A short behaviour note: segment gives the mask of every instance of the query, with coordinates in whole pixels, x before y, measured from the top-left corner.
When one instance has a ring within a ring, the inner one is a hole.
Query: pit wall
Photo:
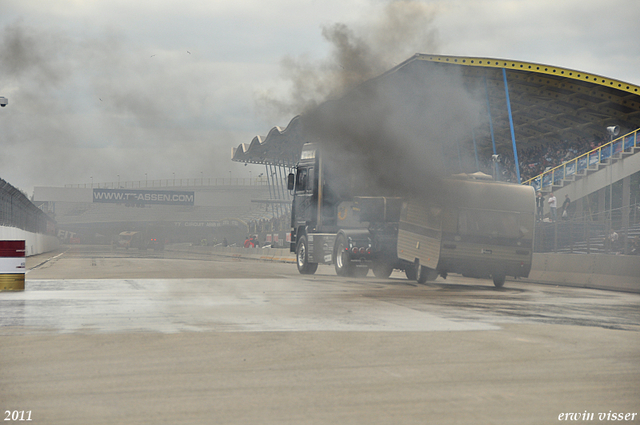
[[[540,253],[533,255],[532,268],[528,278],[522,280],[534,282],[597,289],[604,289],[640,293],[640,256],[593,254],[564,254]]]
[[[38,233],[29,232],[21,229],[10,227],[0,226],[0,240],[25,240],[26,250],[26,256],[31,256],[55,250],[60,246],[59,241],[57,237]]]
[[[203,255],[213,255],[234,258],[248,258],[257,260],[283,262],[295,263],[295,254],[291,253],[289,248],[252,248],[230,247],[217,247],[199,246],[185,243],[173,244],[165,246],[165,250],[170,251],[178,251],[202,254]]]

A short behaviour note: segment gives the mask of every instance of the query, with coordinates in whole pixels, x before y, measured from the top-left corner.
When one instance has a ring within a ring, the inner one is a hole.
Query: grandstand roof
[[[555,66],[503,59],[417,54],[381,75],[361,85],[382,84],[393,80],[392,76],[416,68],[454,70],[462,76],[461,84],[468,89],[483,93],[489,106],[496,146],[511,146],[511,134],[503,74],[503,68],[506,73],[516,141],[519,148],[580,138],[589,140],[606,137],[606,126],[619,125],[623,133],[640,128],[640,86],[586,72]],[[250,144],[242,144],[235,149],[232,157],[233,161],[267,164],[294,165],[297,161],[305,138],[300,117],[295,117],[284,130],[275,126],[266,137],[256,136]],[[476,131],[475,137],[482,142],[491,141],[490,129],[486,126]]]
[[[252,140],[250,144],[242,144],[233,150],[232,159],[233,161],[249,163],[290,166],[295,165],[299,159],[303,143],[303,138],[301,121],[300,116],[295,116],[285,129],[278,127],[273,127],[266,137],[259,136],[255,136]]]

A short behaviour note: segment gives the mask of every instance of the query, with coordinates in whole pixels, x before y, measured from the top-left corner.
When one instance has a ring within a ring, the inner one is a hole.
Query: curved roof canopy
[[[277,126],[271,129],[266,137],[259,136],[255,136],[249,144],[242,144],[233,149],[232,156],[233,161],[258,164],[277,165],[292,167],[298,162],[304,141],[304,137],[302,133],[301,116],[296,116],[290,122],[287,127],[283,129]]]
[[[484,98],[485,110],[491,125],[479,127],[474,135],[482,149],[486,149],[491,146],[491,130],[498,149],[511,145],[511,130],[505,86],[505,73],[516,142],[518,149],[579,138],[589,140],[606,138],[606,126],[617,125],[621,127],[622,134],[640,128],[640,86],[586,72],[553,66],[519,61],[487,58],[417,54],[376,78],[367,81],[344,95],[343,99],[353,95],[354,91],[371,85],[396,84],[395,76],[414,71],[456,73],[461,76],[460,83],[470,92],[474,92]],[[243,144],[234,150],[232,160],[241,162],[292,165],[297,161],[305,136],[300,117],[295,117],[284,131],[276,126],[265,138],[257,136],[249,145]],[[318,108],[326,107],[327,102]]]

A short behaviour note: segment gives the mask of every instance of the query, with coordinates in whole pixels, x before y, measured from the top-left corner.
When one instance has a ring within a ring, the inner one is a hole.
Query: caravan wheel
[[[374,275],[378,278],[389,278],[394,268],[392,264],[382,261],[374,263],[372,268]]]

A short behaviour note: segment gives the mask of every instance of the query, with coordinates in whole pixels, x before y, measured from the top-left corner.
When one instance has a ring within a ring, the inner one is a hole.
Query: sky
[[[0,177],[30,195],[34,187],[166,179],[250,178],[265,170],[259,166],[231,162],[232,149],[258,135],[266,135],[273,126],[284,127],[296,115],[359,82],[380,74],[416,53],[487,57],[526,61],[564,67],[640,85],[640,3],[636,0],[451,0],[436,1],[328,0],[145,0],[131,1],[47,0],[0,0],[0,95],[9,98],[9,104],[0,110]]]

